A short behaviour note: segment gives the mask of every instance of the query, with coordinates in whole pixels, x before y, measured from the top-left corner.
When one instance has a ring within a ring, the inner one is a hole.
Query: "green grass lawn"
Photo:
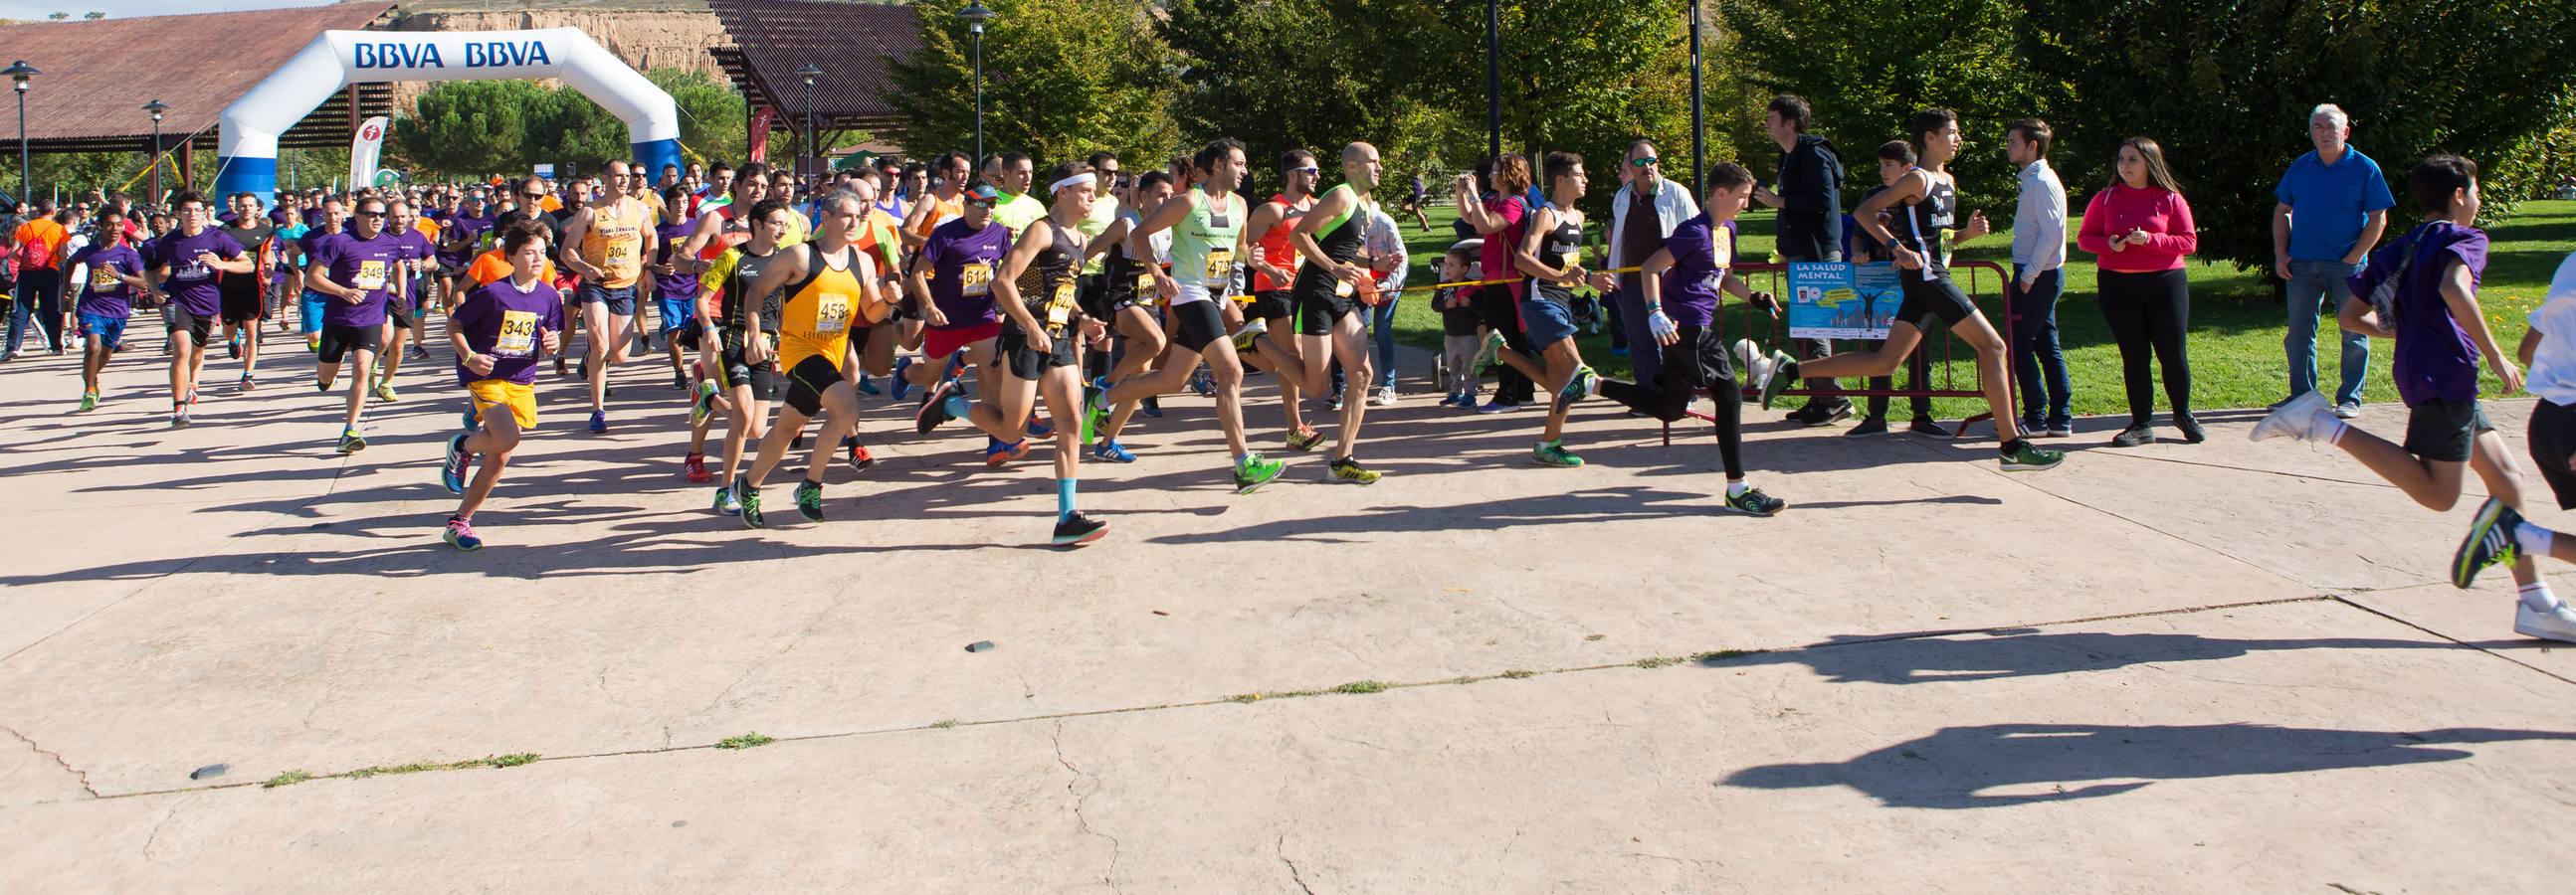
[[[2194,379],[2193,404],[2202,409],[2260,407],[2287,395],[2283,342],[2285,309],[2268,271],[2239,271],[2228,265],[2193,262],[2189,266],[2192,306],[2189,351]],[[2542,201],[2523,204],[2514,216],[2489,229],[2493,242],[2480,299],[2499,343],[2510,353],[2527,328],[2527,314],[2541,302],[2556,267],[2576,246],[2576,202]],[[2127,411],[2117,347],[2096,307],[2096,270],[2090,255],[2070,248],[2070,263],[2065,269],[2066,292],[2057,312],[2072,385],[2074,410],[2079,415],[2121,414]],[[1434,231],[1426,234],[1410,222],[1402,222],[1413,264],[1408,283],[1431,283],[1440,255],[1453,241],[1454,208],[1428,209]],[[1422,293],[1408,293],[1397,315],[1399,337],[1406,343],[1438,351],[1441,341],[1439,318]],[[1768,258],[1773,246],[1774,214],[1758,209],[1743,218],[1741,253],[1747,259]],[[2366,386],[2368,401],[2385,402],[2397,399],[2386,365],[2389,342],[2377,341]],[[1606,334],[1579,338],[1585,360],[1607,375],[1626,377],[1627,362],[1610,356]],[[1994,234],[1961,250],[1959,259],[2009,265],[2009,234]],[[1936,362],[1933,383],[1970,387],[1975,380],[1972,357],[1962,346],[1946,371]],[[2339,375],[2330,316],[2321,323],[2322,379],[2330,390]],[[2000,281],[1982,276],[1973,291],[1991,319],[2000,315]],[[1935,408],[1946,419],[1983,409],[1980,401],[1942,400]],[[1746,319],[1741,308],[1730,303],[1722,325],[1732,332],[1743,328]],[[1747,334],[1767,343],[1785,333]],[[1589,235],[1596,244],[1604,238],[1596,225]],[[2489,375],[2486,393],[2494,395],[2498,386]],[[2156,409],[2166,410],[2160,385]],[[1757,280],[1756,287],[1785,292]],[[1416,371],[1406,370],[1408,381],[1418,381]]]

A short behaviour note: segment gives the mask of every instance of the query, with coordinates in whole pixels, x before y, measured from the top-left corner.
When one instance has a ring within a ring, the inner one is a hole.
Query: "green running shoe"
[[[1287,436],[1286,443],[1289,448],[1296,451],[1310,451],[1325,441],[1324,435],[1318,430],[1309,428],[1299,432],[1292,432]]]
[[[1584,466],[1583,459],[1566,451],[1561,443],[1541,443],[1535,446],[1532,455],[1533,461],[1539,465],[1568,468]]]
[[[2018,450],[2000,457],[2001,470],[2007,472],[2042,471],[2054,468],[2062,463],[2065,458],[2065,452],[2061,450],[2043,449],[2024,441],[2023,446]]]
[[[1760,404],[1763,409],[1772,409],[1778,396],[1796,381],[1794,377],[1784,374],[1790,364],[1795,363],[1795,359],[1783,351],[1774,350],[1770,356],[1771,366],[1758,384],[1760,397]]]
[[[2455,555],[2452,579],[2455,586],[2463,589],[2471,587],[2477,574],[2486,567],[2515,561],[2519,552],[2514,535],[2515,529],[2523,520],[2518,512],[2498,500],[2490,498],[2483,504]]]
[[[94,410],[97,405],[99,396],[97,392],[83,392],[77,412],[86,412]]]
[[[711,508],[720,514],[732,516],[739,516],[742,511],[740,504],[735,500],[732,490],[729,486],[720,486],[714,489],[714,495]]]
[[[799,512],[807,521],[820,522],[825,520],[822,502],[822,485],[810,480],[801,481],[794,493],[794,501]]]
[[[765,527],[765,519],[762,513],[758,488],[750,486],[746,479],[738,478],[732,487],[733,491],[732,496],[739,510],[740,517],[747,528],[758,529]]]
[[[719,390],[713,380],[700,380],[698,386],[696,395],[691,408],[691,423],[693,427],[705,424],[713,412],[713,404]]]
[[[1748,488],[1742,494],[1728,496],[1727,505],[1730,510],[1756,516],[1767,517],[1774,515],[1787,504],[1784,500],[1768,496],[1758,489]]]
[[[1267,458],[1256,452],[1251,452],[1233,469],[1233,477],[1238,494],[1248,494],[1279,478],[1284,471],[1284,462]]]
[[[1579,365],[1564,388],[1555,396],[1554,410],[1559,413],[1566,412],[1575,402],[1597,395],[1599,378],[1595,370],[1587,365]]]

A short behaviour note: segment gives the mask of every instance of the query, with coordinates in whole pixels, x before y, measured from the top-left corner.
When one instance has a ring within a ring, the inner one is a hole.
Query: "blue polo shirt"
[[[2289,249],[2291,260],[2342,260],[2355,245],[2370,213],[2393,207],[2396,203],[2378,164],[2357,149],[2347,146],[2343,157],[2330,167],[2320,162],[2313,150],[2294,160],[2276,190],[2276,201],[2293,209]]]

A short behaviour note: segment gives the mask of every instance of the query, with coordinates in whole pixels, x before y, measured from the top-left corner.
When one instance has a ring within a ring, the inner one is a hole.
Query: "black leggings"
[[[1731,349],[1718,332],[1682,324],[1676,344],[1662,348],[1662,363],[1655,382],[1647,384],[1604,379],[1600,384],[1600,395],[1668,423],[1686,419],[1690,402],[1697,393],[1705,393],[1712,399],[1715,430],[1727,479],[1740,481],[1745,475],[1740,455],[1742,394],[1732,367]]]
[[[2163,371],[2165,388],[2174,416],[2189,416],[2191,381],[2185,337],[2188,326],[2189,302],[2186,271],[2175,269],[2149,273],[2099,272],[2099,304],[2120,351],[2132,426],[2145,426],[2152,415],[2153,392],[2150,369],[2150,354]]]
[[[1471,303],[1487,327],[1504,335],[1506,348],[1529,359],[1540,359],[1540,354],[1530,342],[1519,322],[1517,305],[1508,286],[1502,283],[1479,287]],[[1535,401],[1534,382],[1513,367],[1498,360],[1499,371],[1495,399],[1499,401],[1526,404]]]

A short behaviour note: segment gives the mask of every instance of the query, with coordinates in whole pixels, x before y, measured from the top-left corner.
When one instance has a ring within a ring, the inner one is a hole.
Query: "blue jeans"
[[[2293,397],[2319,388],[2316,342],[2320,313],[2331,321],[2349,291],[2345,280],[2361,271],[2361,266],[2344,264],[2340,259],[2321,260],[2294,260],[2290,263],[2292,276],[2287,282],[2287,331],[2284,342],[2289,369],[2290,393]],[[2341,382],[2333,397],[2337,404],[2359,404],[2369,362],[2369,340],[2365,335],[2339,329]]]
[[[2005,286],[2008,305],[2015,316],[2011,359],[2022,405],[2022,421],[2025,428],[2071,422],[2070,387],[2055,310],[2063,291],[2062,270],[2052,269],[2038,274],[2028,292],[2021,288],[2024,272],[2018,264]]]
[[[1652,333],[1642,298],[1642,289],[1637,274],[1622,275],[1621,286],[1610,298],[1622,323],[1628,345],[1632,346],[1630,358],[1636,382],[1656,382],[1661,368],[1661,351]]]
[[[1379,388],[1393,389],[1395,383],[1394,358],[1396,345],[1394,330],[1395,310],[1401,298],[1390,298],[1385,304],[1372,308],[1361,306],[1365,327],[1372,332],[1374,357],[1373,363]],[[1345,380],[1342,365],[1336,360],[1331,363],[1334,394],[1343,392]]]

